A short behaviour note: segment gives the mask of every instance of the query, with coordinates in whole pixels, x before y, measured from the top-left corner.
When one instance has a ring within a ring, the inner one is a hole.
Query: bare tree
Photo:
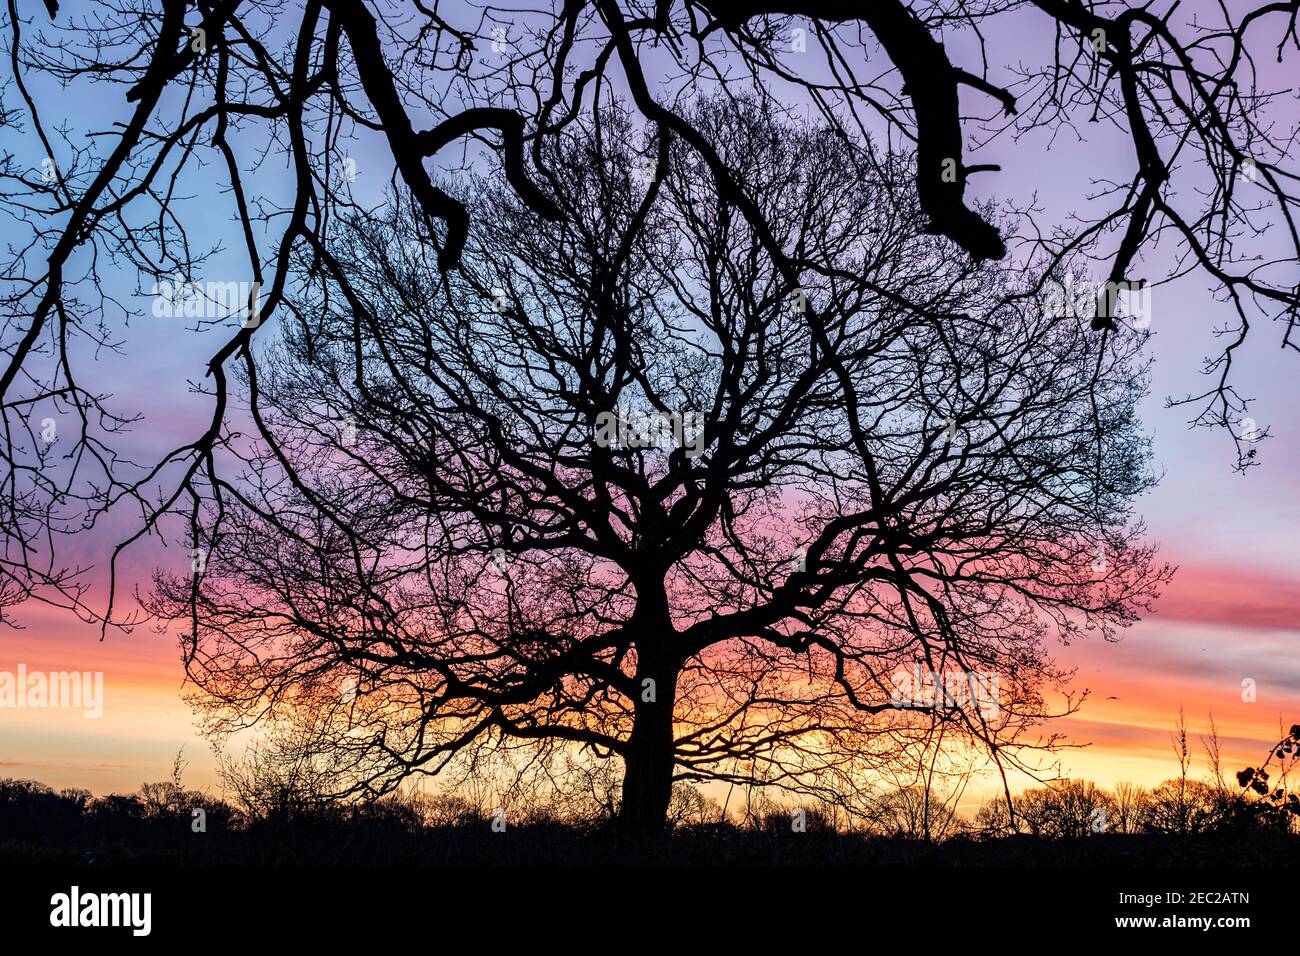
[[[1009,813],[1006,801],[999,799],[990,800],[981,805],[974,819],[975,831],[987,837],[1000,837],[1020,833],[1051,839],[1071,839],[1113,832],[1134,832],[1126,811],[1118,797],[1089,781],[1074,779],[1055,781],[1051,786],[1026,789],[1011,801],[1014,816]]]
[[[1113,832],[1128,834],[1139,832],[1140,826],[1146,814],[1146,808],[1150,798],[1148,792],[1143,788],[1128,781],[1121,781],[1113,788],[1114,812]]]
[[[118,605],[115,551],[106,603],[88,603],[86,570],[59,548],[115,508],[137,518],[122,547],[157,534],[213,482],[231,422],[230,370],[252,364],[259,329],[298,318],[291,306],[294,257],[318,254],[333,223],[356,208],[349,185],[359,141],[376,144],[426,224],[439,269],[455,269],[470,232],[470,212],[430,166],[453,170],[486,161],[498,167],[531,215],[554,219],[566,184],[545,162],[549,147],[611,83],[625,86],[642,120],[696,153],[784,277],[822,270],[818,260],[779,247],[775,223],[692,122],[684,105],[710,90],[806,104],[841,134],[874,130],[914,149],[913,182],[925,228],[974,261],[1010,257],[1040,279],[1090,263],[1113,284],[1158,282],[1143,255],[1160,241],[1175,276],[1196,268],[1235,316],[1205,392],[1184,396],[1199,421],[1232,430],[1240,468],[1252,464],[1264,429],[1250,429],[1230,371],[1250,327],[1277,320],[1283,345],[1293,349],[1297,301],[1293,118],[1285,115],[1286,87],[1258,74],[1265,58],[1294,71],[1296,0],[1213,9],[1053,0],[999,4],[884,1],[863,7],[829,0],[570,1],[526,11],[434,2],[98,0],[92,4],[8,4],[4,14],[9,49],[0,131],[19,130],[27,156],[4,149],[1,198],[11,250],[4,269],[0,527],[7,543],[0,565],[0,608],[31,598],[56,602],[108,627],[133,621]],[[229,331],[203,367],[177,373],[212,394],[207,425],[144,463],[126,453],[123,432],[140,417],[85,380],[95,360],[119,347],[121,327],[140,308],[106,281],[106,272],[135,278],[144,293],[165,281],[189,289],[220,244],[211,233],[219,193],[244,262],[238,279],[260,292],[203,313],[195,324]],[[1082,222],[1039,223],[1026,209],[1010,220],[970,196],[971,177],[994,168],[971,161],[966,144],[1077,137],[1090,124],[1111,130],[1133,162],[1127,181],[1079,184],[1100,203]],[[58,103],[78,95],[120,108],[101,129],[71,129]],[[1016,67],[997,67],[985,43],[1014,37]],[[287,183],[270,188],[259,174],[269,157],[283,157]],[[1104,341],[1119,333],[1108,295],[1094,319]],[[966,94],[993,107],[986,117],[962,101]],[[63,422],[56,440],[41,423]],[[979,52],[960,62],[963,41]]]
[[[1208,734],[1200,738],[1209,765],[1210,775],[1209,782],[1220,790],[1226,790],[1226,783],[1222,769],[1221,746],[1216,723],[1211,711],[1208,716]]]
[[[910,765],[900,758],[898,769],[881,782],[884,792],[863,812],[873,830],[929,841],[942,841],[960,831],[965,823],[958,815],[958,807],[983,757],[966,746],[966,741],[958,736],[956,748],[948,746],[947,725],[939,723],[928,737],[909,738],[906,755]]]
[[[1062,781],[1048,788],[1037,788],[1026,790],[1014,800],[1018,824],[1033,835],[1056,839],[1069,839],[1110,832],[1117,817],[1116,801],[1110,793],[1089,781],[1071,779]]]
[[[1144,810],[1142,828],[1161,833],[1183,835],[1211,830],[1223,822],[1229,812],[1231,799],[1222,786],[1215,782],[1204,782],[1190,778],[1190,760],[1185,715],[1181,704],[1177,721],[1171,737],[1172,746],[1179,763],[1178,777],[1163,782],[1151,791]]]
[[[1170,835],[1184,836],[1207,832],[1218,828],[1225,820],[1231,808],[1229,801],[1221,791],[1204,781],[1179,777],[1165,781],[1150,791],[1142,819],[1142,830]]]
[[[1062,706],[1048,700],[1066,678],[1045,653],[1046,639],[1111,634],[1136,619],[1167,575],[1131,519],[1130,500],[1153,482],[1133,410],[1144,378],[1139,339],[1103,341],[1083,322],[1061,322],[1026,306],[1021,275],[945,253],[911,190],[911,161],[823,127],[781,121],[763,103],[703,100],[689,120],[729,170],[725,181],[681,138],[641,131],[615,106],[569,128],[542,158],[555,177],[559,217],[537,214],[500,175],[463,193],[471,224],[456,272],[439,269],[417,199],[403,195],[382,215],[355,217],[297,261],[302,289],[276,346],[246,368],[245,383],[260,441],[225,453],[242,458],[241,481],[214,481],[192,522],[210,556],[201,574],[159,577],[158,614],[190,620],[185,658],[218,732],[305,712],[325,736],[336,795],[385,793],[411,774],[437,772],[489,749],[536,773],[561,752],[623,763],[620,818],[638,836],[661,828],[674,780],[761,784],[853,809],[871,774],[933,736],[936,725],[986,748],[1001,767],[1023,766],[1025,731]],[[739,207],[755,203],[780,232],[764,232]],[[820,267],[794,273],[778,247]]]
[[[920,840],[941,842],[959,831],[962,823],[956,812],[959,792],[940,791],[935,787],[908,786],[894,790],[884,795],[871,821],[874,828],[887,835],[896,835]]]

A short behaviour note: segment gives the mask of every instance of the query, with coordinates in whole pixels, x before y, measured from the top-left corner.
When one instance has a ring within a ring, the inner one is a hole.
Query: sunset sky
[[[1130,629],[1119,643],[1083,642],[1053,650],[1059,662],[1078,668],[1075,689],[1090,691],[1079,713],[1045,728],[1086,747],[1061,753],[1061,772],[1109,785],[1121,780],[1153,785],[1177,771],[1169,736],[1181,706],[1186,714],[1198,775],[1207,767],[1195,735],[1205,733],[1211,711],[1217,723],[1227,772],[1263,759],[1282,726],[1300,721],[1300,402],[1296,401],[1300,356],[1279,349],[1280,330],[1261,327],[1254,332],[1236,372],[1241,390],[1257,399],[1251,413],[1272,436],[1260,446],[1261,465],[1243,476],[1232,472],[1233,448],[1225,435],[1187,428],[1188,410],[1164,408],[1165,397],[1201,390],[1200,361],[1217,347],[1211,330],[1230,318],[1209,295],[1201,276],[1153,290],[1153,381],[1144,419],[1152,434],[1160,485],[1137,505],[1165,559],[1180,568],[1153,615]],[[184,748],[188,785],[220,792],[213,757],[180,696],[183,674],[175,637],[144,627],[99,641],[99,631],[51,608],[27,607],[17,613],[26,629],[0,632],[0,670],[104,671],[106,699],[102,718],[86,719],[79,711],[0,709],[0,777],[33,778],[56,788],[81,787],[99,793],[126,791],[167,776],[177,751]],[[125,358],[105,356],[90,387],[114,392],[120,407],[145,410],[134,440],[145,450],[189,437],[209,403],[186,389],[218,342],[217,334],[191,331],[182,320],[153,318],[147,311],[125,334]],[[1019,146],[1007,143],[976,161],[1001,162],[1004,172],[977,178],[985,199],[1024,199],[1032,189],[1048,213],[1084,206],[1089,176],[1129,175],[1132,155],[1107,149],[1105,142],[1059,144],[1045,167],[1039,145],[1027,140]],[[126,591],[146,585],[154,563],[189,563],[189,553],[178,545],[164,552],[142,549],[126,559]],[[388,181],[388,168],[361,144],[357,150],[360,187],[378,195]],[[82,545],[82,561],[102,567],[112,527]],[[69,102],[73,128],[105,105],[90,98]],[[1257,682],[1254,703],[1241,699],[1244,679]],[[214,216],[214,235],[230,224]],[[137,308],[147,305],[130,282]]]
[[[1180,706],[1185,710],[1199,770],[1206,769],[1195,735],[1206,731],[1210,712],[1216,720],[1229,772],[1262,758],[1280,725],[1300,721],[1300,548],[1294,531],[1300,523],[1300,434],[1291,382],[1300,369],[1261,335],[1252,350],[1247,381],[1258,397],[1257,416],[1275,436],[1262,446],[1263,464],[1244,476],[1232,472],[1230,445],[1222,435],[1186,428],[1184,412],[1162,408],[1163,396],[1194,388],[1198,356],[1210,347],[1206,321],[1189,293],[1186,306],[1159,295],[1155,308],[1155,379],[1146,412],[1163,481],[1139,506],[1165,558],[1180,568],[1153,616],[1131,628],[1119,643],[1086,641],[1055,649],[1058,660],[1079,669],[1074,686],[1091,692],[1079,713],[1051,726],[1085,748],[1061,753],[1062,772],[1110,784],[1118,780],[1157,784],[1175,769],[1169,736]],[[218,788],[213,759],[179,694],[183,677],[175,639],[146,627],[98,641],[98,630],[51,609],[30,607],[20,615],[27,629],[0,636],[0,670],[99,670],[105,673],[105,709],[101,719],[86,719],[77,711],[0,709],[0,776],[35,778],[56,787],[79,786],[99,793],[135,789],[142,781],[165,778],[176,752],[184,747],[190,785]],[[1242,680],[1256,681],[1256,701],[1242,701]],[[188,553],[173,547],[158,560],[189,562]],[[150,414],[154,427],[162,428],[170,416]],[[148,560],[131,563],[142,580]],[[175,412],[174,428],[189,417]]]

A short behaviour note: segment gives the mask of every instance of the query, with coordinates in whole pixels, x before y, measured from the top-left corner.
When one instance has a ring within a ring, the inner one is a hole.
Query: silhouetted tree
[[[897,789],[884,795],[871,819],[873,828],[884,834],[929,841],[941,841],[960,831],[963,824],[956,811],[956,801],[953,794],[935,792],[934,788],[911,786]]]
[[[1047,787],[1026,789],[1013,799],[1014,819],[1008,814],[1005,800],[995,798],[983,804],[975,814],[974,829],[983,836],[996,837],[1020,833],[1052,839],[1070,839],[1115,831],[1120,815],[1116,800],[1112,794],[1089,781],[1067,779]]]
[[[1126,834],[1138,833],[1151,795],[1143,788],[1128,781],[1121,781],[1115,785],[1113,792],[1114,804],[1113,808],[1114,816],[1111,831]]]
[[[1231,799],[1211,784],[1198,780],[1181,777],[1165,781],[1151,790],[1142,818],[1141,827],[1145,831],[1182,836],[1212,831],[1223,823],[1229,813]]]
[[[593,92],[624,85],[640,117],[705,164],[780,272],[833,277],[821,262],[775,241],[781,230],[688,115],[692,99],[709,90],[805,104],[840,133],[874,128],[915,147],[914,181],[921,227],[945,239],[937,248],[978,261],[1013,255],[1040,280],[1085,256],[1113,283],[1158,281],[1144,255],[1160,241],[1172,275],[1196,266],[1236,317],[1205,393],[1185,396],[1201,422],[1233,429],[1241,468],[1253,463],[1261,429],[1250,429],[1229,372],[1249,327],[1277,320],[1285,347],[1294,348],[1297,299],[1293,118],[1276,113],[1288,87],[1256,72],[1265,56],[1294,72],[1297,0],[1208,9],[1051,0],[1012,4],[902,2],[851,5],[833,0],[678,0],[593,0],[511,12],[462,4],[236,0],[197,4],[181,0],[11,5],[5,21],[9,52],[0,124],[25,150],[5,149],[0,171],[11,253],[4,269],[0,527],[7,543],[0,564],[0,609],[36,596],[117,625],[133,620],[115,604],[116,578],[105,607],[87,605],[84,569],[58,546],[115,507],[139,513],[124,546],[159,531],[163,520],[222,479],[223,448],[237,412],[229,391],[232,368],[254,364],[259,328],[304,319],[291,307],[294,257],[319,254],[333,222],[355,209],[349,187],[359,140],[375,144],[410,198],[441,269],[455,269],[470,235],[470,212],[428,165],[474,165],[487,153],[532,215],[554,220],[569,183],[545,162],[555,139],[586,116]],[[105,279],[105,266],[147,288],[164,280],[188,287],[211,259],[220,193],[246,264],[233,280],[259,283],[261,293],[196,318],[195,325],[231,330],[205,366],[176,375],[202,379],[213,398],[209,423],[154,462],[137,462],[122,436],[139,411],[120,408],[88,379],[92,363],[115,348],[134,305]],[[1091,125],[1114,133],[1086,148],[1123,151],[1132,164],[1126,181],[1079,184],[1099,202],[1085,220],[1036,223],[1026,209],[1012,222],[969,196],[971,175],[996,169],[970,161],[966,142],[1054,143]],[[73,129],[63,104],[77,98],[122,106],[102,129]],[[997,67],[984,44],[1015,43],[1014,67]],[[285,158],[285,180],[261,176],[268,154]],[[1094,321],[1106,338],[1119,332],[1109,303]],[[46,434],[45,418],[62,423],[57,438]],[[983,118],[964,96],[994,107]]]
[[[1089,781],[1069,780],[1053,791],[1053,799],[1048,802],[1048,811],[1044,824],[1049,835],[1063,837],[1080,837],[1109,832],[1117,815],[1113,795]]]
[[[714,99],[696,105],[689,122],[729,170],[725,179],[682,137],[643,136],[621,110],[609,106],[547,145],[541,161],[565,185],[554,217],[532,210],[503,175],[482,180],[460,197],[472,215],[456,272],[440,270],[418,201],[404,194],[381,216],[353,216],[296,262],[300,287],[277,345],[243,371],[259,441],[225,448],[245,461],[240,480],[216,480],[192,516],[195,540],[211,553],[201,573],[160,576],[156,612],[189,622],[185,661],[217,733],[276,718],[311,727],[301,748],[332,796],[384,794],[405,778],[508,754],[504,767],[539,772],[537,750],[623,764],[620,818],[638,836],[662,827],[674,780],[766,785],[855,808],[870,774],[929,744],[938,725],[1015,767],[1022,732],[1052,711],[1044,696],[1063,676],[1044,654],[1044,639],[1111,633],[1135,619],[1167,574],[1130,520],[1130,501],[1152,482],[1133,409],[1145,378],[1136,340],[1104,341],[1083,322],[1046,317],[1023,297],[1023,276],[945,253],[945,241],[928,233],[907,160],[823,127],[782,121],[761,104]],[[779,231],[756,227],[748,203]]]

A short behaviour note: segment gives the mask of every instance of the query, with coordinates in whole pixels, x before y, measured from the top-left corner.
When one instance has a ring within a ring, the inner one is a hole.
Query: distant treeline
[[[902,789],[882,799],[876,819],[838,827],[833,811],[782,806],[762,798],[730,816],[696,789],[679,783],[674,791],[670,830],[659,844],[631,846],[621,841],[607,814],[540,805],[493,811],[457,796],[400,795],[351,806],[316,802],[288,792],[256,802],[241,798],[233,805],[173,781],[147,784],[134,794],[95,797],[85,790],[56,791],[32,780],[0,780],[0,863],[11,864],[480,864],[626,862],[792,864],[1200,864],[1300,864],[1295,797],[1256,787],[1243,770],[1239,788],[1178,777],[1150,790],[1121,783],[1111,791],[1077,780],[1025,792],[1013,799],[1014,823],[1004,800],[987,802],[972,819],[962,818],[916,788]]]

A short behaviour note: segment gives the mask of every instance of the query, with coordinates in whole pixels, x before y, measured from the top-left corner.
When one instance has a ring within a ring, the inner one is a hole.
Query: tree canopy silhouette
[[[1130,500],[1147,486],[1131,391],[1143,382],[1128,318],[1102,300],[1080,330],[1035,314],[1044,283],[1071,271],[1145,284],[1196,274],[1231,317],[1205,391],[1180,397],[1198,421],[1232,434],[1240,468],[1255,462],[1257,432],[1247,434],[1232,368],[1250,329],[1274,321],[1291,349],[1300,293],[1288,69],[1294,70],[1298,0],[1189,12],[1174,5],[1027,0],[1015,4],[574,0],[523,11],[425,1],[10,3],[1,91],[5,233],[10,238],[0,294],[0,615],[30,598],[100,621],[105,631],[143,618],[119,600],[118,555],[181,524],[213,556],[236,528],[284,550],[224,556],[209,585],[240,580],[237,562],[302,557],[325,593],[319,608],[292,608],[305,622],[333,600],[345,580],[306,559],[321,547],[370,556],[351,575],[398,587],[382,604],[389,615],[404,607],[417,570],[498,553],[509,571],[490,619],[468,624],[447,608],[453,660],[436,695],[462,709],[465,731],[566,741],[623,757],[656,751],[656,770],[626,759],[652,821],[663,793],[665,741],[694,705],[697,670],[716,684],[710,704],[739,693],[734,714],[717,727],[700,717],[674,758],[679,773],[745,780],[779,743],[814,770],[769,768],[774,779],[806,787],[836,747],[800,748],[818,720],[847,736],[881,703],[860,697],[849,621],[923,634],[969,630],[1013,656],[1022,639],[996,636],[988,619],[1032,606],[1053,630],[1130,621],[1161,574],[1119,528]],[[209,415],[174,445],[141,457],[128,434],[145,410],[123,408],[87,374],[118,347],[125,324],[147,308],[131,292],[189,286],[217,265],[235,300],[194,320],[223,338],[196,368],[174,370],[210,396]],[[1126,157],[1126,176],[1078,184],[1079,217],[993,200],[1010,189],[977,146],[1044,149],[1089,132],[1088,148]],[[614,187],[628,173],[574,159],[614,90],[649,140],[619,135],[623,158],[655,185],[641,206]],[[773,134],[809,145],[759,150],[765,171],[727,138],[729,100],[736,116],[769,118],[787,104],[806,118]],[[833,702],[787,708],[774,676],[825,653]],[[106,601],[66,540],[131,516],[108,565]],[[834,223],[809,222],[805,179],[774,180],[843,162],[842,195],[815,199]],[[368,209],[352,190],[358,159],[391,176],[397,211]],[[324,418],[352,413],[361,461],[320,439],[298,445]],[[328,390],[302,367],[353,364],[355,396]],[[549,329],[574,308],[560,289],[593,295],[594,324]],[[553,590],[535,576],[530,554],[562,553],[569,567]],[[496,647],[522,620],[545,649],[515,658]],[[358,768],[382,790],[412,752]],[[653,679],[665,708],[644,712],[625,692]],[[1026,431],[1008,430],[1005,394],[1045,395],[1019,410]],[[678,452],[627,446],[641,428],[675,439]],[[375,473],[340,500],[331,482],[363,464]],[[654,628],[687,636],[664,661],[646,637]],[[544,684],[556,718],[532,724],[528,706]],[[904,584],[888,611],[862,610],[880,586]],[[287,377],[319,404],[295,408],[277,387]],[[782,578],[786,547],[806,548],[807,569]],[[621,439],[609,450],[576,445],[589,427]],[[655,246],[656,236],[716,232],[681,249]],[[401,299],[375,276],[381,265],[412,282]],[[269,509],[262,477],[290,510],[258,529]],[[406,554],[414,513],[436,527]],[[392,473],[400,446],[434,457]],[[339,355],[349,311],[367,319]],[[430,424],[415,395],[450,416]],[[778,295],[803,310],[772,319]],[[762,730],[754,709],[788,715]],[[377,353],[391,381],[366,377]],[[996,631],[1035,632],[1025,616]]]
[[[760,237],[777,231],[688,119],[683,104],[710,90],[807,105],[842,134],[875,130],[915,149],[914,185],[926,228],[975,261],[1011,256],[1040,279],[1073,262],[1120,284],[1157,282],[1156,242],[1173,251],[1167,276],[1200,271],[1235,316],[1205,392],[1183,396],[1198,422],[1230,429],[1242,468],[1254,464],[1260,436],[1230,375],[1235,357],[1251,326],[1278,319],[1284,347],[1295,347],[1295,170],[1285,159],[1295,128],[1269,63],[1281,74],[1298,43],[1295,0],[1188,14],[1146,5],[1047,0],[998,5],[883,2],[862,9],[833,0],[739,3],[720,0],[567,2],[525,11],[425,2],[133,2],[11,7],[4,14],[10,49],[0,119],[6,138],[3,205],[12,239],[4,274],[4,362],[0,375],[5,483],[0,512],[7,545],[0,566],[0,609],[35,596],[116,625],[126,623],[113,576],[106,606],[87,604],[87,576],[59,547],[114,507],[141,515],[124,547],[151,535],[212,476],[230,406],[229,370],[251,360],[258,328],[285,317],[293,256],[321,244],[333,220],[356,209],[349,184],[357,167],[349,144],[374,142],[424,218],[444,271],[457,265],[470,228],[467,208],[428,165],[451,169],[487,150],[533,215],[557,216],[557,175],[541,165],[552,140],[584,116],[597,92],[622,86],[643,120],[694,150]],[[105,272],[193,282],[211,254],[215,169],[222,182],[221,200],[257,295],[197,324],[238,328],[193,372],[212,393],[210,424],[150,462],[134,459],[121,436],[140,417],[85,381],[89,362],[118,346],[120,325],[136,310]],[[997,169],[969,161],[969,144],[1075,138],[1086,123],[1114,135],[1087,148],[1131,152],[1133,175],[1125,181],[1078,184],[1093,197],[1083,220],[1037,223],[1032,207],[1005,221],[971,195],[971,174]],[[62,104],[79,95],[123,110],[104,130],[79,129]],[[788,271],[819,268],[771,245],[765,250]],[[1102,337],[1118,333],[1112,300],[1095,318]],[[1016,67],[1001,68],[989,58],[1013,40]],[[283,158],[284,179],[268,186],[265,159]],[[56,442],[41,427],[48,416],[66,424]],[[964,97],[996,107],[984,117]]]
[[[1139,340],[1107,344],[1085,323],[1043,316],[1015,273],[943,252],[912,186],[910,161],[827,129],[784,121],[756,103],[707,99],[687,115],[742,193],[721,187],[708,161],[677,137],[642,133],[616,105],[569,127],[542,158],[556,176],[558,217],[533,210],[502,174],[478,180],[460,199],[471,213],[459,270],[440,270],[417,199],[405,194],[382,217],[354,216],[297,262],[299,288],[279,343],[245,373],[261,440],[241,450],[240,479],[217,482],[193,517],[197,543],[210,554],[201,574],[159,577],[158,613],[191,622],[186,661],[217,731],[269,719],[310,724],[298,745],[316,748],[338,795],[385,793],[412,773],[435,772],[467,753],[528,743],[528,752],[622,761],[622,821],[641,836],[661,827],[674,780],[756,782],[851,804],[868,774],[945,728],[1016,766],[1025,731],[1050,712],[1062,677],[1043,650],[1045,638],[1110,633],[1135,619],[1167,574],[1131,519],[1131,499],[1153,482],[1134,410],[1144,377]],[[751,204],[780,231],[764,234],[739,205]]]

